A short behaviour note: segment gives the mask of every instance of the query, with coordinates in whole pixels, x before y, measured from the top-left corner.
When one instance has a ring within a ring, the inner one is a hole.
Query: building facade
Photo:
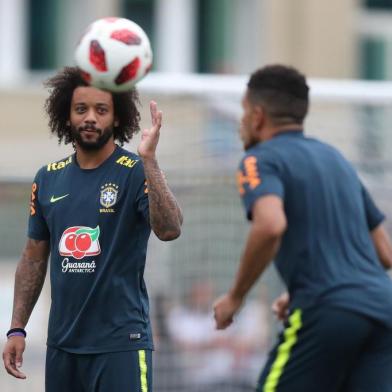
[[[0,85],[9,84],[29,78],[32,73],[50,70],[73,63],[73,50],[85,27],[99,17],[118,15],[132,19],[143,27],[151,39],[154,52],[154,70],[165,72],[248,73],[259,66],[267,63],[280,62],[297,66],[312,77],[383,79],[392,79],[392,0],[331,0],[327,2],[319,0],[212,0],[87,0],[0,0]]]

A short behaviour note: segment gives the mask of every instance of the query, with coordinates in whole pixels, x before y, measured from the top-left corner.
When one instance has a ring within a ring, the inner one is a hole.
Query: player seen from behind
[[[383,223],[384,218],[351,165],[336,149],[303,133],[303,123],[308,110],[308,87],[305,77],[293,68],[280,65],[271,65],[258,70],[251,75],[243,101],[243,113],[240,130],[245,152],[237,174],[238,186],[251,225],[236,278],[229,292],[215,302],[214,309],[217,328],[222,329],[230,325],[252,286],[273,259],[289,293],[275,302],[275,310],[285,321],[284,330],[272,351],[258,383],[258,391],[269,392],[357,392],[362,391],[383,392],[392,391],[392,282],[384,269],[392,267],[392,247]]]

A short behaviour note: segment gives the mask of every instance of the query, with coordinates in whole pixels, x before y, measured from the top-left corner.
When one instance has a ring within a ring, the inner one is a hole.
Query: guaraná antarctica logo
[[[94,272],[96,266],[95,261],[87,262],[70,262],[69,257],[80,260],[88,256],[97,256],[101,251],[98,239],[100,234],[99,226],[92,228],[84,226],[75,226],[67,229],[62,234],[59,245],[59,252],[61,256],[67,256],[62,262],[62,272],[74,272],[89,273]]]

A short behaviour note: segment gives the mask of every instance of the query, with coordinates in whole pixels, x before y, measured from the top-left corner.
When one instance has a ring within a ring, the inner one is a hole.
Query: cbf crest
[[[102,186],[101,185],[100,199],[100,203],[103,208],[100,209],[100,212],[103,213],[110,212],[114,212],[114,209],[110,207],[112,207],[116,204],[118,197],[118,189],[119,187],[115,184],[111,183],[107,183]]]

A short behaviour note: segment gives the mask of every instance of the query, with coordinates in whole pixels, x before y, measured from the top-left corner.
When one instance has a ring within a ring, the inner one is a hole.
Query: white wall
[[[27,51],[26,44],[26,4],[25,0],[0,0],[0,86],[11,84],[23,77],[26,66]]]
[[[59,19],[60,23],[60,33],[57,38],[57,42],[58,52],[58,62],[65,65],[74,65],[74,50],[78,41],[89,24],[95,20],[103,17],[114,16],[120,16],[120,4],[121,0],[82,0],[68,0],[66,1],[59,1],[60,11]]]
[[[156,27],[155,40],[156,44],[154,49],[156,56],[154,62],[158,71],[167,72],[191,72],[195,71],[195,65],[197,48],[196,43],[196,4],[194,0],[156,0],[155,19]]]

